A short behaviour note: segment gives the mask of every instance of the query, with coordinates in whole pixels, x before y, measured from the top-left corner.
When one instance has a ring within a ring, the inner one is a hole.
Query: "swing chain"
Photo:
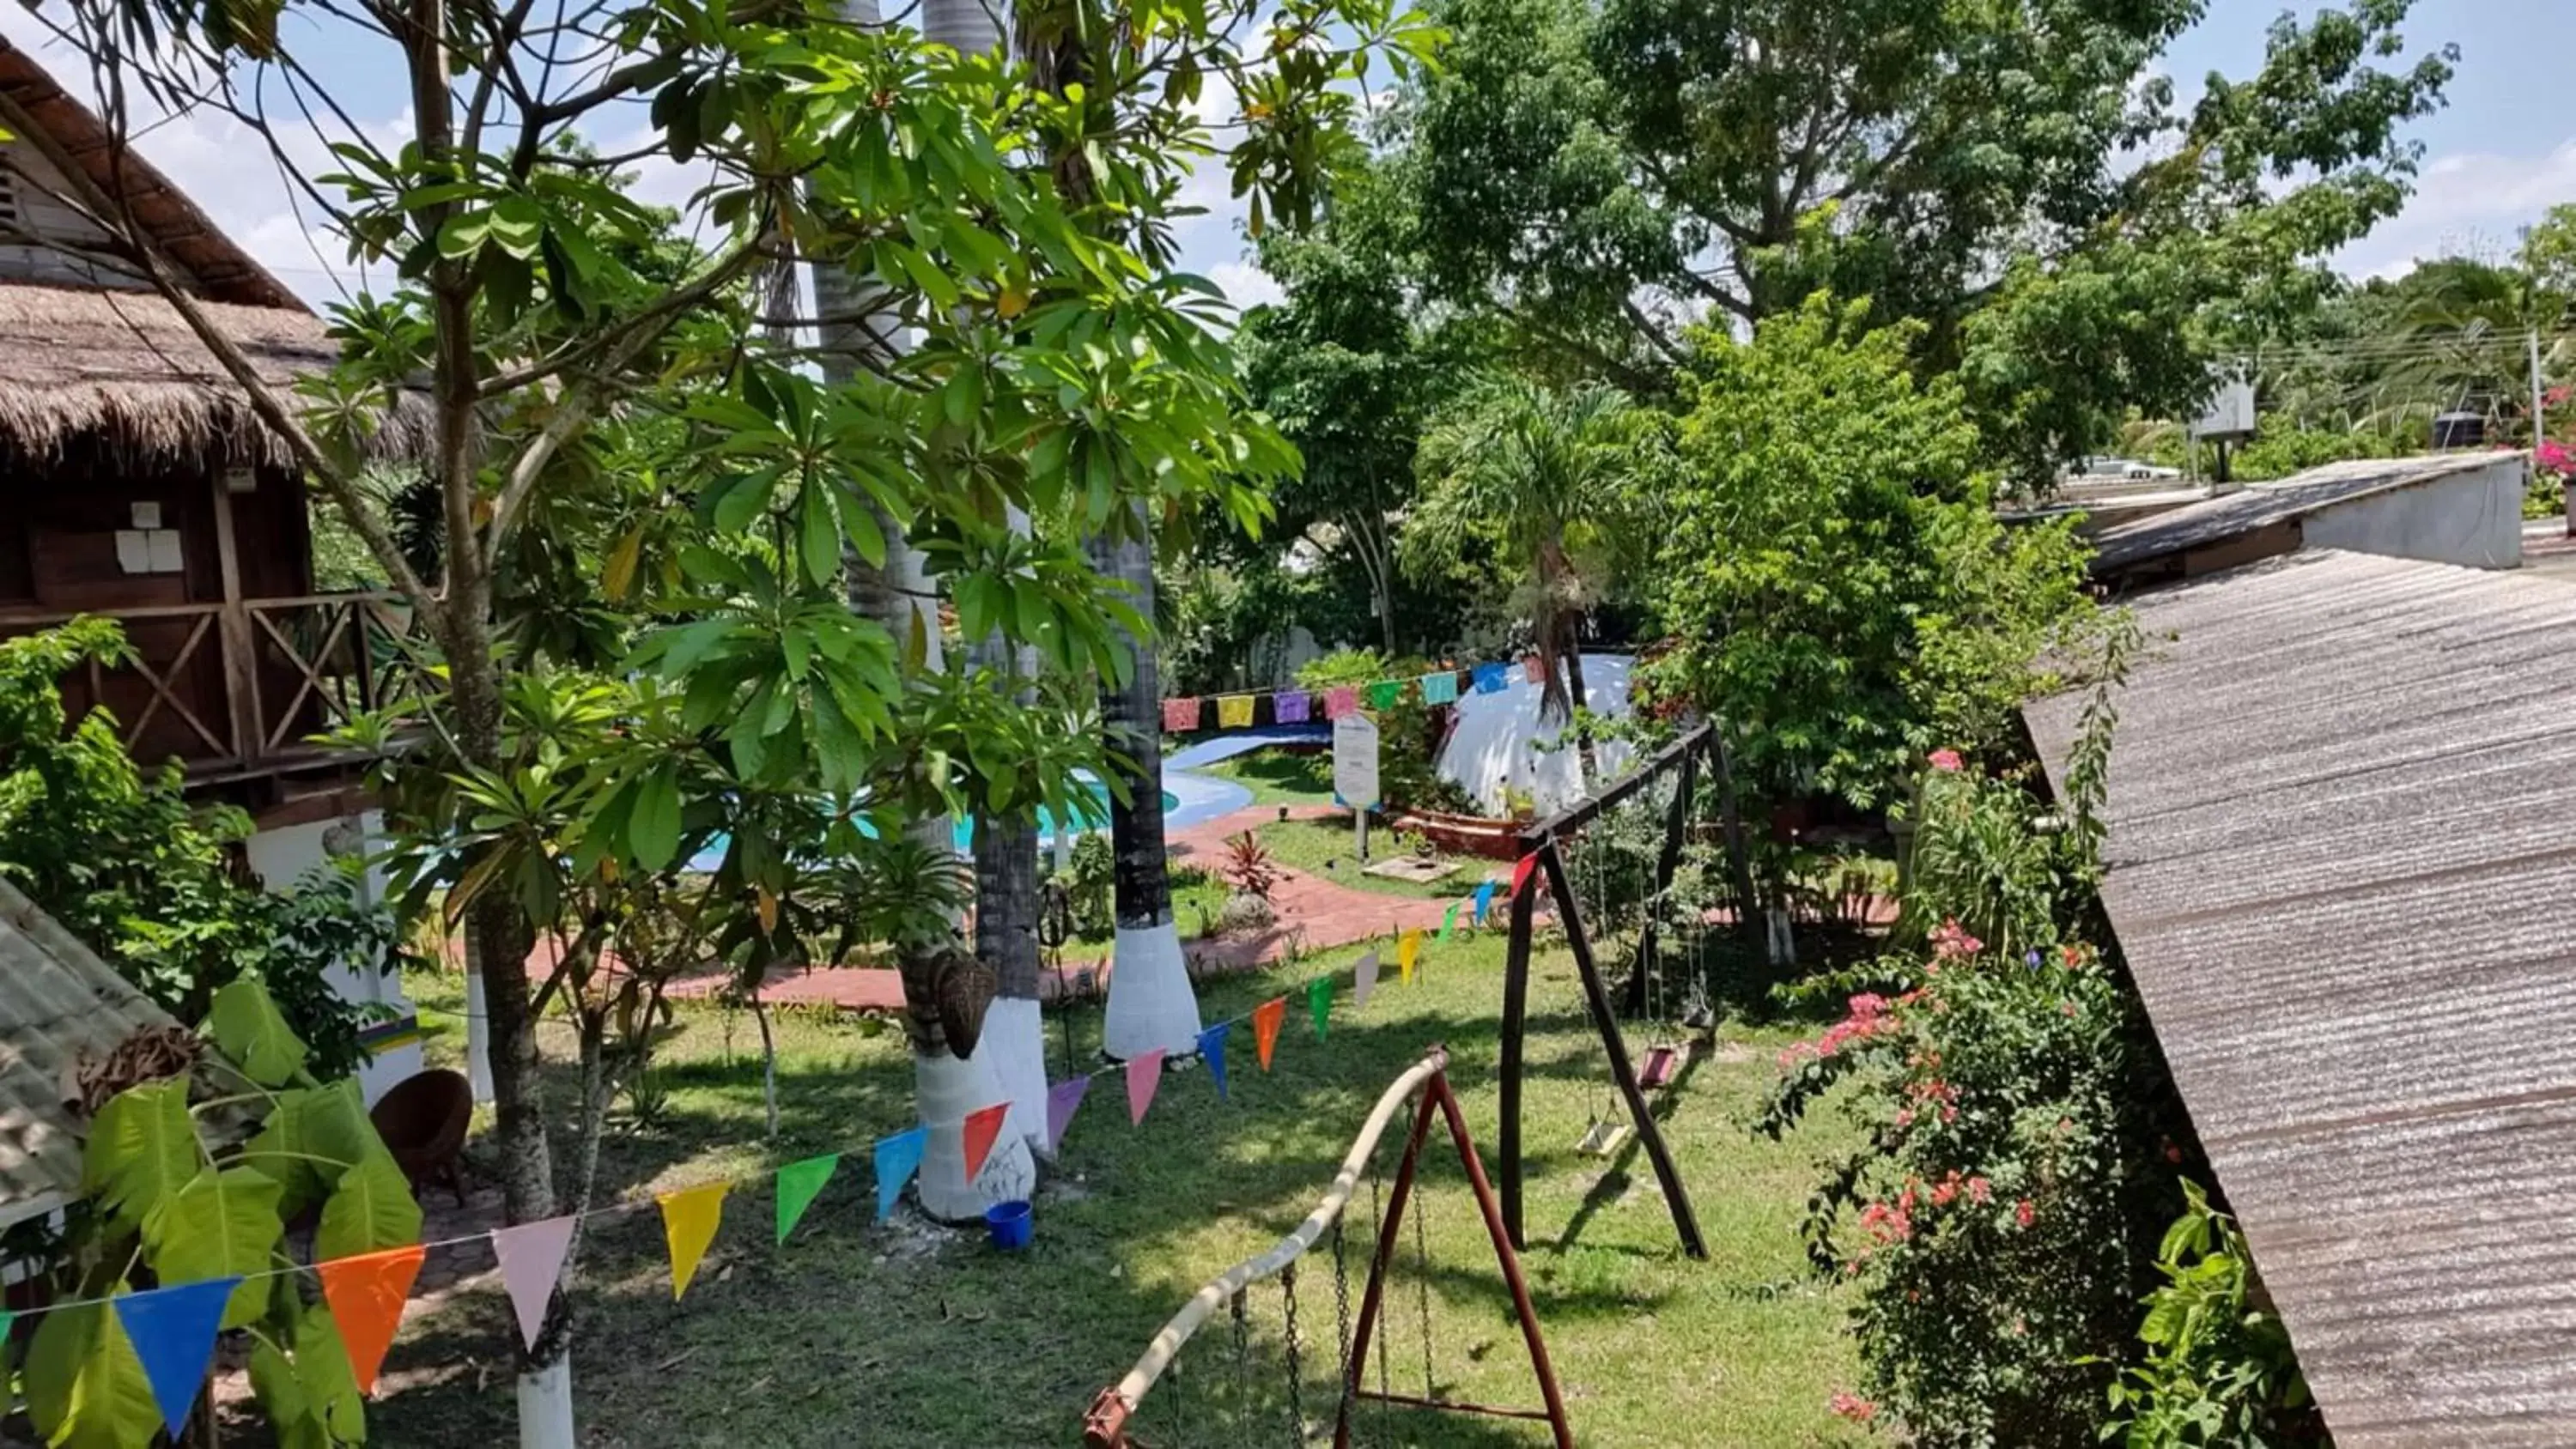
[[[1240,1431],[1251,1401],[1250,1372],[1250,1343],[1247,1310],[1248,1288],[1239,1288],[1232,1296],[1230,1303],[1231,1328],[1236,1370],[1237,1395],[1233,1419]]]
[[[1283,1287],[1285,1308],[1285,1338],[1288,1372],[1288,1401],[1293,1443],[1301,1445],[1305,1442],[1305,1418],[1302,1407],[1302,1389],[1297,1326],[1296,1266],[1293,1261],[1283,1268],[1279,1276]]]
[[[1431,1400],[1434,1396],[1429,1289],[1430,1273],[1428,1263],[1422,1184],[1417,1181],[1412,1213],[1417,1253],[1416,1271],[1424,1374],[1424,1399]]]

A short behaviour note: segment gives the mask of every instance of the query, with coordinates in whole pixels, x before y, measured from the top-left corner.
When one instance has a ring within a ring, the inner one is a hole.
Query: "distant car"
[[[2115,478],[2133,480],[2179,479],[2183,476],[2181,469],[2153,464],[2133,459],[2107,457],[2087,459],[2072,473],[2071,477],[2089,479]]]

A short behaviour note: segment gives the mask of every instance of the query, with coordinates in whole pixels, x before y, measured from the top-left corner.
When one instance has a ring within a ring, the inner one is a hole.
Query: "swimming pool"
[[[1164,772],[1162,799],[1167,829],[1178,829],[1220,817],[1252,803],[1251,791],[1237,783],[1167,767]],[[1081,779],[1086,799],[1077,806],[1071,829],[1077,835],[1108,828],[1109,802],[1106,786],[1088,775]],[[686,865],[690,871],[711,872],[718,868],[730,843],[728,836],[716,835]],[[954,824],[954,847],[962,855],[971,851],[973,835],[972,819],[960,819]],[[1039,808],[1039,834],[1041,841],[1054,842],[1060,831],[1051,811]],[[859,821],[861,831],[873,834],[865,821]]]

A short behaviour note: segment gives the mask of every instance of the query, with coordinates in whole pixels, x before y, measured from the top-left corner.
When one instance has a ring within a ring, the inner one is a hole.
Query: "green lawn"
[[[1250,790],[1256,804],[1269,805],[1331,804],[1333,799],[1331,758],[1328,752],[1262,749],[1202,767],[1200,772],[1237,782]]]
[[[1092,1395],[1119,1376],[1197,1283],[1279,1237],[1311,1207],[1380,1088],[1434,1041],[1450,1045],[1454,1079],[1489,1165],[1495,1148],[1495,1027],[1503,939],[1491,932],[1429,950],[1418,985],[1384,984],[1363,1014],[1342,994],[1323,1044],[1295,1002],[1271,1074],[1256,1067],[1248,1027],[1235,1031],[1232,1101],[1219,1101],[1204,1070],[1172,1072],[1142,1127],[1129,1126],[1117,1076],[1102,1076],[1068,1139],[1064,1172],[1038,1194],[1036,1249],[1020,1258],[995,1255],[976,1233],[873,1223],[866,1141],[907,1123],[910,1073],[891,1029],[808,1015],[781,1021],[783,1140],[764,1148],[755,1029],[710,1007],[683,1010],[663,1056],[670,1100],[659,1126],[610,1139],[600,1169],[605,1196],[627,1198],[830,1149],[857,1150],[790,1244],[774,1248],[767,1185],[737,1189],[716,1245],[685,1302],[672,1303],[658,1224],[650,1209],[603,1220],[581,1251],[575,1381],[584,1444],[640,1446],[1071,1445]],[[1869,1442],[1826,1412],[1827,1397],[1856,1375],[1836,1292],[1806,1274],[1794,1226],[1825,1137],[1774,1145],[1746,1130],[1790,1026],[1725,1027],[1722,1046],[1658,1100],[1712,1251],[1707,1263],[1684,1259],[1642,1157],[1602,1161],[1572,1152],[1592,1108],[1611,1101],[1562,955],[1541,957],[1531,1017],[1529,1275],[1581,1442],[1602,1445],[1804,1446]],[[1415,1272],[1411,1225],[1389,1301],[1388,1377],[1398,1392],[1421,1391],[1425,1342],[1440,1395],[1514,1406],[1537,1403],[1495,1264],[1454,1157],[1426,1156],[1425,1275]],[[481,1449],[513,1437],[506,1304],[495,1286],[415,1317],[393,1347],[370,1444]],[[1246,1399],[1236,1400],[1238,1363],[1223,1316],[1184,1353],[1177,1387],[1152,1399],[1139,1433],[1158,1448],[1285,1441],[1282,1295],[1274,1281],[1248,1295]],[[1328,1414],[1335,1276],[1329,1251],[1306,1258],[1299,1303],[1309,1419]],[[1479,1446],[1544,1442],[1524,1425],[1458,1415],[1393,1414],[1363,1424],[1362,1443]],[[1308,964],[1205,987],[1207,1016],[1234,1016],[1318,969]],[[433,1031],[432,1058],[454,1060],[461,1034],[454,977],[412,981]],[[1348,1246],[1355,1309],[1367,1189]],[[1098,1039],[1088,1012],[1075,1033],[1085,1051]],[[1351,948],[1321,958],[1347,969]]]
[[[1271,821],[1258,827],[1258,836],[1279,862],[1344,886],[1376,893],[1421,899],[1445,900],[1471,893],[1477,882],[1504,869],[1501,864],[1473,857],[1453,857],[1459,869],[1439,881],[1425,885],[1365,873],[1355,856],[1353,830],[1347,819]],[[1411,849],[1381,824],[1372,824],[1369,847],[1373,862]]]

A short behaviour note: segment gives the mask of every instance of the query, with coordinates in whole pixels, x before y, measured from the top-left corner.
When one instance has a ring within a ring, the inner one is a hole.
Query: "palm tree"
[[[1158,1048],[1177,1054],[1195,1050],[1202,1024],[1173,918],[1162,802],[1158,671],[1152,642],[1123,638],[1135,663],[1124,686],[1104,679],[1101,690],[1102,717],[1115,777],[1110,806],[1113,851],[1114,953],[1102,1047],[1110,1057],[1124,1060]],[[1125,537],[1095,536],[1090,545],[1095,568],[1124,587],[1140,617],[1154,617],[1152,545],[1142,504],[1131,517],[1133,531]]]
[[[1480,541],[1524,572],[1513,593],[1514,607],[1528,618],[1543,671],[1541,718],[1562,726],[1585,696],[1579,639],[1582,620],[1599,601],[1612,557],[1636,540],[1630,527],[1639,481],[1657,444],[1646,415],[1618,390],[1594,383],[1561,390],[1506,376],[1475,389],[1426,433],[1417,461],[1428,490],[1407,522],[1401,545],[1414,568],[1453,563]]]
[[[893,944],[904,987],[907,1034],[915,1065],[917,1111],[930,1133],[917,1179],[921,1205],[933,1217],[957,1222],[979,1217],[987,1206],[1025,1190],[1034,1173],[1024,1136],[1005,1132],[975,1182],[964,1179],[964,1117],[1004,1096],[990,1053],[961,1057],[951,1050],[937,1009],[936,990],[941,971],[954,969],[954,954],[936,940],[910,936]],[[873,568],[853,552],[846,560],[850,606],[884,626],[899,641],[917,634],[928,642],[923,667],[934,672],[945,667],[935,587],[928,575],[925,554],[911,545],[894,519],[880,511],[876,521],[886,541],[884,565]],[[817,312],[822,319],[821,371],[828,385],[848,385],[858,376],[869,354],[903,349],[901,321],[878,305],[879,294],[866,276],[836,262],[817,262],[812,267]],[[910,821],[905,834],[924,856],[955,857],[953,826],[947,816],[925,813]],[[842,20],[866,28],[881,24],[877,0],[841,0]]]

